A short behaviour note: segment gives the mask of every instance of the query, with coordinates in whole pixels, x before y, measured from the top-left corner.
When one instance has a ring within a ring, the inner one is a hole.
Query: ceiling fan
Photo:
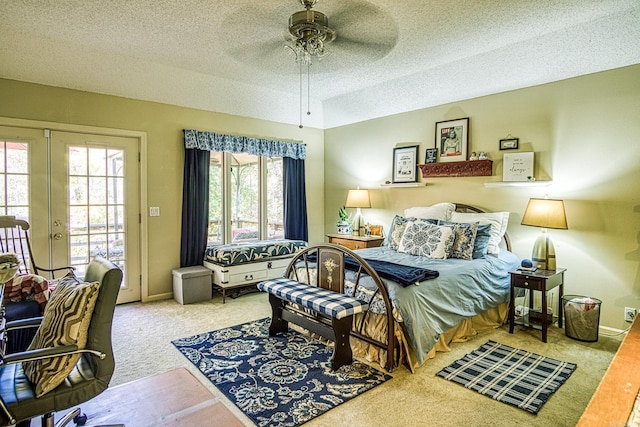
[[[322,58],[323,66],[316,68],[314,72],[332,72],[372,62],[386,56],[397,43],[398,33],[397,25],[389,13],[378,6],[366,0],[326,0],[322,2],[323,13],[314,8],[319,0],[298,0],[304,9],[292,13],[290,0],[274,6],[271,2],[255,1],[249,6],[236,10],[225,19],[220,33],[224,40],[225,51],[238,61],[263,70],[269,70],[277,74],[290,74],[297,73],[297,68],[291,66],[291,60],[285,54],[300,54],[296,50],[296,46],[307,46],[317,58]],[[290,47],[282,49],[285,44]]]

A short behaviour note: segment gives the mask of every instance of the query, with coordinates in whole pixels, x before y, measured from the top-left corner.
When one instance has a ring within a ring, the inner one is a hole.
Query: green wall
[[[528,258],[539,229],[519,225],[529,197],[548,197],[565,199],[569,230],[549,230],[557,250],[558,266],[567,267],[565,293],[591,296],[603,299],[601,325],[622,330],[628,326],[623,320],[623,307],[640,307],[640,66],[632,66],[545,85],[488,96],[363,122],[324,131],[162,104],[0,79],[0,117],[4,117],[141,131],[147,133],[147,205],[161,207],[162,216],[148,218],[148,253],[141,254],[148,260],[148,300],[171,297],[171,270],[179,265],[180,220],[182,185],[182,129],[186,128],[305,141],[308,151],[306,166],[310,237],[312,243],[323,241],[325,232],[334,232],[338,208],[345,203],[347,189],[358,187],[371,189],[372,208],[363,210],[364,220],[387,227],[394,215],[411,206],[428,205],[442,201],[464,202],[490,210],[510,212],[509,230],[515,254]],[[381,183],[390,179],[393,147],[405,144],[420,144],[420,161],[426,148],[434,146],[435,122],[470,117],[470,151],[486,151],[493,162],[493,177],[447,178],[419,178],[423,186],[414,188],[380,187]],[[520,138],[520,151],[535,151],[535,175],[538,180],[552,180],[552,185],[545,187],[485,187],[485,181],[501,181],[502,153],[498,148],[498,140],[509,135]]]
[[[444,201],[460,202],[478,206],[490,211],[510,211],[509,231],[515,253],[522,258],[531,258],[531,249],[540,229],[519,225],[529,197],[548,197],[565,199],[569,230],[548,230],[556,246],[558,266],[567,268],[565,293],[592,296],[602,300],[601,325],[622,330],[630,325],[623,321],[623,307],[640,307],[640,66],[637,65],[535,87],[498,94],[396,115],[325,130],[325,231],[334,232],[338,209],[345,203],[347,190],[358,187],[371,189],[372,209],[363,209],[364,219],[374,224],[381,224],[387,229],[393,215],[411,206],[423,206]],[[425,149],[434,147],[435,122],[470,117],[469,151],[486,151],[493,162],[493,177],[447,178],[420,178],[422,186],[414,188],[380,187],[381,183],[390,180],[393,147],[420,144],[420,162],[424,161]],[[499,140],[509,135],[520,138],[520,151],[535,151],[535,175],[538,180],[552,180],[552,185],[545,187],[485,187],[484,182],[501,180],[503,151],[499,150]]]
[[[148,217],[148,252],[141,255],[148,260],[148,291],[143,297],[144,301],[172,297],[172,269],[179,267],[180,236],[183,168],[183,128],[194,128],[200,130],[281,139],[302,141],[307,144],[306,174],[309,220],[309,237],[311,242],[318,242],[323,240],[324,186],[324,136],[322,130],[311,128],[300,129],[296,126],[150,102],[40,85],[4,79],[0,79],[0,117],[139,131],[147,134],[146,176],[147,194],[143,194],[148,206],[160,206],[161,217]]]

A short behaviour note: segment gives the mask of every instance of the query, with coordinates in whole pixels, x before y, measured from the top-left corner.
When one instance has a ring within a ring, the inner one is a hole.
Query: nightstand
[[[557,319],[559,329],[563,326],[562,302],[564,283],[564,273],[567,269],[559,268],[555,270],[543,270],[539,269],[533,272],[521,271],[521,270],[510,272],[510,300],[508,317],[509,327],[509,333],[513,333],[515,324],[542,330],[542,341],[547,343],[547,331],[549,323],[553,320],[547,313],[547,292],[556,287],[559,287]],[[515,313],[515,302],[516,288],[529,289],[529,312],[516,318]],[[533,293],[537,291],[541,292],[541,312],[534,311],[530,308],[533,306]]]
[[[381,246],[385,238],[381,236],[360,236],[344,234],[327,234],[328,242],[331,243],[338,244],[353,250],[368,248],[377,247]]]

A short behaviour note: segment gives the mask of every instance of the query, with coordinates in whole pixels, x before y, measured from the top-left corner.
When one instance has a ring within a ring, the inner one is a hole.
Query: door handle
[[[60,232],[53,234],[53,238],[56,240],[58,240],[62,239],[63,236],[62,233],[58,233]]]

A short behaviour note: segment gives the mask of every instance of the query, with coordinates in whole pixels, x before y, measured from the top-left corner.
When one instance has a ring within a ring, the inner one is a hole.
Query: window
[[[273,158],[257,156],[245,153],[227,153],[211,151],[210,156],[208,245],[243,242],[270,239],[283,238],[283,165],[282,158]]]
[[[29,148],[28,143],[3,140],[0,141],[0,215],[14,215],[17,217],[29,220],[29,171],[28,167],[29,163]]]

